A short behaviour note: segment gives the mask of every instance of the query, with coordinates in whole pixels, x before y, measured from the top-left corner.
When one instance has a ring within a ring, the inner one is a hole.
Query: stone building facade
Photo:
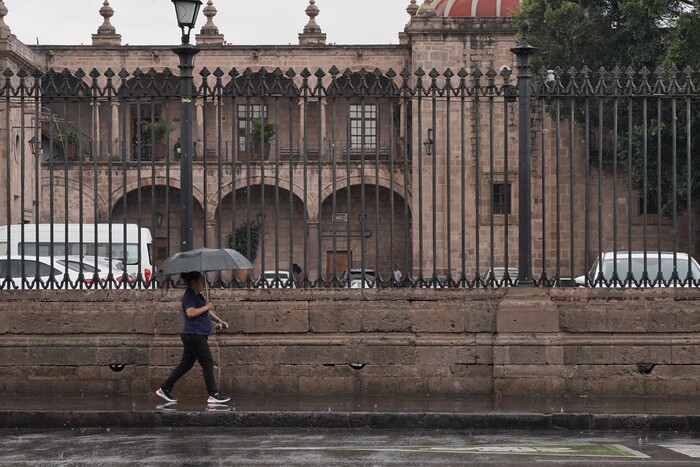
[[[294,262],[305,265],[310,277],[333,276],[352,266],[372,267],[387,275],[394,264],[413,274],[475,277],[494,265],[517,264],[518,224],[518,130],[517,105],[500,95],[490,99],[448,97],[435,90],[406,100],[377,100],[377,104],[351,99],[339,106],[330,98],[304,98],[280,110],[274,99],[249,99],[242,104],[195,98],[194,141],[195,245],[220,246],[242,218],[264,222],[261,253],[255,264],[258,269],[289,270]],[[0,174],[0,223],[64,221],[92,223],[126,219],[152,228],[156,241],[155,262],[178,250],[180,180],[174,145],[179,135],[178,100],[134,101],[96,97],[76,103],[48,96],[36,112],[30,105],[35,101],[6,100],[0,162],[10,170]],[[384,80],[390,70],[398,76],[401,70],[425,70],[424,83],[442,86],[449,80],[459,81],[458,70],[469,71],[465,81],[503,79],[515,83],[515,27],[510,15],[517,8],[518,0],[409,0],[408,22],[397,45],[327,45],[316,1],[311,0],[306,10],[309,20],[299,35],[299,45],[243,45],[227,43],[216,25],[215,2],[209,0],[202,12],[208,20],[195,37],[198,48],[194,85],[216,82],[214,70],[221,70],[224,84],[254,82],[258,69],[292,71],[294,76],[283,75],[279,80],[301,86],[304,69],[310,70],[309,82],[316,83],[315,70],[326,71],[318,80],[324,87],[332,84],[331,68],[340,69],[339,79],[362,80],[377,70]],[[574,133],[577,144],[571,146],[571,131],[546,131],[553,124],[545,114],[532,116],[537,126],[532,161],[534,272],[572,276],[581,274],[593,252],[613,246],[613,236],[632,234],[635,244],[616,246],[641,247],[637,200],[621,190],[616,198],[596,194],[612,192],[615,179],[610,171],[588,166],[579,134]],[[0,0],[0,58],[5,69],[48,72],[68,70],[73,81],[79,69],[87,91],[149,80],[177,85],[178,59],[169,46],[125,45],[109,20],[116,13],[107,0],[98,11],[103,20],[89,46],[23,45],[11,32],[11,14]],[[275,121],[275,137],[263,153],[251,151],[250,127],[239,123],[259,111]],[[80,141],[77,155],[56,163],[49,147],[63,128],[75,133]],[[376,113],[369,153],[375,160],[363,165],[365,145],[353,146],[352,137],[368,137],[362,130],[344,128],[347,122],[366,120],[365,112]],[[141,122],[170,121],[164,141],[144,141],[153,127],[141,127]],[[675,239],[690,246],[692,234],[685,216],[679,216]],[[671,248],[670,236],[658,233],[644,245]],[[349,155],[354,147],[361,155],[347,164],[334,165],[338,152]],[[575,147],[570,157],[554,160],[557,147]],[[494,211],[495,188],[506,205]],[[590,204],[601,216],[581,216]],[[232,68],[242,72],[249,68],[251,75],[228,76]],[[426,158],[424,143],[430,139],[434,153]],[[148,152],[148,164],[133,164],[141,159],[144,146]],[[608,226],[621,219],[636,219],[622,223],[615,232]],[[8,79],[17,84],[24,78],[16,73]],[[590,171],[596,175],[584,180],[579,175]],[[407,79],[414,87],[418,80],[414,74]],[[362,119],[353,118],[351,112],[363,112]],[[572,183],[561,182],[575,171]]]

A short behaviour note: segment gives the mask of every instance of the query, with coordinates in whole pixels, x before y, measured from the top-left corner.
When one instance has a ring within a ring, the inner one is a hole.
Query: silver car
[[[85,286],[89,286],[94,279],[94,272],[98,271],[98,278],[101,282],[105,282],[109,273],[109,265],[99,263],[91,265],[82,263],[78,260],[65,260],[67,258],[20,255],[18,256],[0,256],[0,288],[8,290],[20,289],[18,290],[34,289],[38,290],[47,288],[51,289],[76,288],[80,287],[79,280],[81,267],[84,275]],[[122,281],[122,271],[111,270],[118,283]],[[53,276],[54,283],[48,283]],[[127,275],[127,281],[131,277]],[[36,281],[37,277],[40,282]]]
[[[292,279],[289,271],[265,270],[259,280],[261,288],[295,288],[296,286]]]
[[[641,251],[602,252],[594,262],[587,275],[577,277],[575,281],[577,286],[612,287],[618,287],[623,286],[632,287],[667,286],[692,286],[692,281],[682,284],[688,277],[694,281],[700,281],[700,267],[695,259],[683,252],[675,252]],[[642,283],[643,275],[646,270],[648,283]],[[680,282],[672,281],[674,270]],[[614,271],[616,272],[618,281],[613,282]],[[625,283],[628,276],[632,276],[630,282]],[[657,281],[660,272],[662,281]]]
[[[66,267],[71,271],[79,273],[82,272],[84,279],[87,284],[92,283],[96,274],[99,281],[103,283],[108,282],[110,274],[118,284],[124,281],[128,283],[134,282],[134,278],[123,270],[122,263],[116,260],[111,263],[107,257],[98,257],[95,261],[95,257],[90,255],[82,256],[70,255],[67,257],[55,257],[56,263]]]
[[[366,269],[358,268],[352,268],[345,273],[340,282],[342,287],[347,287],[348,281],[351,289],[366,288],[377,288],[377,275],[375,269],[364,268]]]

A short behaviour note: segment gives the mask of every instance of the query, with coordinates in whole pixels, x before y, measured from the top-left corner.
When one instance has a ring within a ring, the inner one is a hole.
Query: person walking
[[[187,289],[181,299],[184,324],[181,336],[184,348],[181,361],[155,393],[168,402],[173,403],[177,401],[172,394],[173,388],[177,381],[191,369],[197,360],[203,371],[204,379],[208,393],[207,404],[220,404],[228,402],[230,398],[218,392],[214,375],[214,361],[208,343],[208,337],[212,332],[212,320],[222,329],[227,329],[230,325],[215,314],[213,304],[205,299],[201,292],[205,286],[205,279],[201,272],[191,272],[180,274],[186,283]]]

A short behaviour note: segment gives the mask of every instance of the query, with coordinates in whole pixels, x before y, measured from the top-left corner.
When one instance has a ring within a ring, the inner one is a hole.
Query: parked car
[[[128,282],[134,282],[134,278],[123,270],[123,263],[119,260],[115,260],[110,263],[109,259],[105,257],[97,257],[96,261],[94,256],[81,256],[69,255],[67,258],[63,257],[56,257],[56,262],[79,274],[82,270],[86,283],[91,283],[96,272],[100,282],[107,282],[110,274],[118,284],[124,280]]]
[[[441,274],[436,275],[434,278],[429,274],[424,276],[424,285],[422,285],[422,288],[433,288],[438,289],[449,288],[450,286],[447,275]]]
[[[680,281],[684,281],[690,272],[690,277],[695,281],[700,281],[700,267],[695,259],[683,252],[667,252],[649,251],[645,252],[641,251],[602,252],[594,262],[587,275],[576,277],[575,282],[579,286],[607,287],[605,286],[622,287],[622,283],[611,283],[616,265],[617,276],[620,281],[624,282],[627,278],[629,271],[633,282],[623,285],[627,287],[652,286],[651,284],[640,284],[646,265],[647,276],[650,281],[655,281],[660,270],[663,281],[652,285],[658,286],[680,286],[680,283],[671,283],[672,275],[675,270]],[[601,279],[608,282],[595,282]],[[693,283],[684,285],[691,287]],[[586,277],[590,280],[587,284]]]
[[[78,260],[70,260],[66,263],[66,258],[31,256],[13,256],[9,258],[0,256],[0,288],[5,289],[54,289],[80,287],[77,284],[82,266],[86,286],[90,285],[94,277],[94,271],[98,269],[98,276],[101,281],[106,281],[110,265],[97,263],[98,266],[82,263]],[[123,271],[111,270],[117,282],[121,282]],[[52,274],[57,284],[48,284]],[[67,279],[73,284],[62,283]],[[41,283],[35,281],[37,274]],[[23,275],[29,282],[22,280]],[[126,278],[130,281],[131,276]],[[9,277],[9,281],[4,280]]]
[[[260,278],[260,284],[261,288],[295,288],[296,286],[293,281],[289,271],[285,271],[265,270]]]
[[[506,286],[517,285],[517,280],[519,271],[517,266],[511,266],[507,268],[509,281],[503,280],[505,279],[506,267],[494,267],[493,269],[489,269],[482,277],[482,279],[487,286],[501,287]]]
[[[351,268],[344,274],[340,281],[341,287],[347,287],[348,281],[351,289],[366,288],[377,288],[377,275],[375,270],[370,268]]]

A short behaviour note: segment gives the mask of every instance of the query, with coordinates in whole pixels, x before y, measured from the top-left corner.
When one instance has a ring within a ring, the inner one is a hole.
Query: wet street
[[[611,465],[695,466],[700,464],[700,439],[688,434],[615,432],[529,431],[393,430],[351,429],[281,429],[208,427],[198,428],[121,429],[23,430],[1,430],[0,465],[7,466],[213,466],[243,465],[248,466],[406,466],[497,465],[501,466],[560,465],[602,466]]]

